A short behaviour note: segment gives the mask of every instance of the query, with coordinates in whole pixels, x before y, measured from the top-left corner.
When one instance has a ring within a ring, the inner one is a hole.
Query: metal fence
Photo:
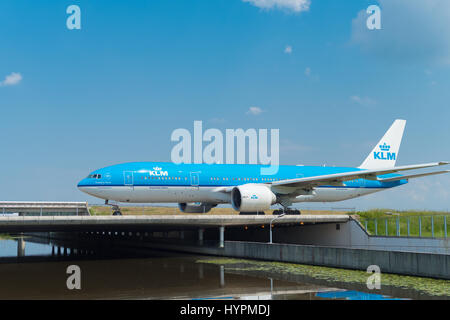
[[[443,238],[447,238],[450,220],[450,215],[422,215],[418,216],[397,216],[384,218],[362,219],[361,222],[368,233],[375,236],[419,237]]]
[[[30,201],[0,201],[0,216],[13,216],[17,215],[22,216],[52,216],[83,215],[89,215],[88,202],[56,202],[38,201],[34,202]]]

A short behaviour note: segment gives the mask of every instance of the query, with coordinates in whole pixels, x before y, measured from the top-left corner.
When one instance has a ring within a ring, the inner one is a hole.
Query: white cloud
[[[215,118],[210,119],[209,121],[216,124],[222,124],[227,122],[226,119],[222,118],[215,117]]]
[[[311,68],[307,67],[305,70],[305,75],[309,77],[311,74]]]
[[[360,11],[357,16],[352,22],[352,43],[357,44],[365,53],[373,55],[380,59],[391,60],[396,63],[400,61],[408,62],[419,60],[441,64],[450,64],[450,10],[450,1],[446,0],[379,0],[381,11],[381,30],[369,30],[366,25],[368,15],[365,10]]]
[[[248,111],[247,110],[246,114],[257,115],[261,114],[264,111],[260,108],[255,106],[251,107],[250,107]]]
[[[275,8],[288,10],[296,12],[308,11],[310,6],[310,0],[241,0],[245,2],[248,2],[257,7],[264,9],[271,9]]]
[[[354,95],[350,97],[350,99],[351,101],[365,107],[369,107],[375,105],[376,103],[376,101],[370,98],[366,97],[361,97],[357,95]]]
[[[4,82],[3,80],[0,84],[3,86],[6,86],[15,85],[19,84],[22,79],[22,75],[20,73],[12,72],[11,74],[6,76]]]
[[[289,54],[293,53],[292,52],[292,47],[290,46],[286,46],[285,51],[284,49],[284,53]]]

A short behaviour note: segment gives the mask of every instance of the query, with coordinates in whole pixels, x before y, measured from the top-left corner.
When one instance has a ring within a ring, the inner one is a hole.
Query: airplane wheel
[[[262,212],[241,212],[238,214],[243,215],[265,215],[265,212],[261,211]]]
[[[120,216],[123,214],[119,211],[114,211],[112,215],[115,216]]]

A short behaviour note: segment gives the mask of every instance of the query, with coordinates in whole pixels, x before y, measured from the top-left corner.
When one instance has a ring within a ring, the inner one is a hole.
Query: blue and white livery
[[[445,173],[450,171],[441,171],[410,175],[401,175],[397,172],[445,165],[449,162],[441,162],[395,167],[406,121],[397,119],[359,167],[295,166],[280,166],[277,175],[261,175],[261,165],[232,164],[179,164],[156,162],[140,162],[119,164],[96,170],[78,184],[78,188],[85,193],[102,199],[130,203],[178,203],[181,211],[196,213],[206,212],[219,204],[231,204],[237,212],[254,212],[268,210],[272,205],[279,204],[287,210],[293,203],[306,202],[335,202],[354,198],[406,184],[412,178]]]

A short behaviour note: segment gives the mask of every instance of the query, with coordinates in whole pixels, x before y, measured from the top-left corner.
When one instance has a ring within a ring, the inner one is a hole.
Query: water
[[[52,246],[45,244],[29,242],[27,240],[25,251],[28,256],[47,256],[51,255],[52,250]],[[11,240],[7,239],[5,240],[0,240],[0,257],[15,257],[17,254],[17,240]]]
[[[360,285],[321,280],[306,276],[297,277],[293,274],[278,272],[264,268],[255,261],[251,269],[244,263],[223,263],[216,258],[158,251],[119,249],[100,252],[90,248],[79,248],[75,250],[59,251],[53,244],[33,243],[28,237],[25,244],[25,255],[17,259],[18,247],[18,239],[0,240],[0,299],[230,299],[321,300],[325,299],[372,300],[401,298],[406,299],[411,298],[418,299],[431,297],[418,292],[401,290],[384,292],[380,291],[372,292]],[[67,290],[66,282],[69,275],[66,271],[69,265],[78,265],[81,271],[81,290]]]

